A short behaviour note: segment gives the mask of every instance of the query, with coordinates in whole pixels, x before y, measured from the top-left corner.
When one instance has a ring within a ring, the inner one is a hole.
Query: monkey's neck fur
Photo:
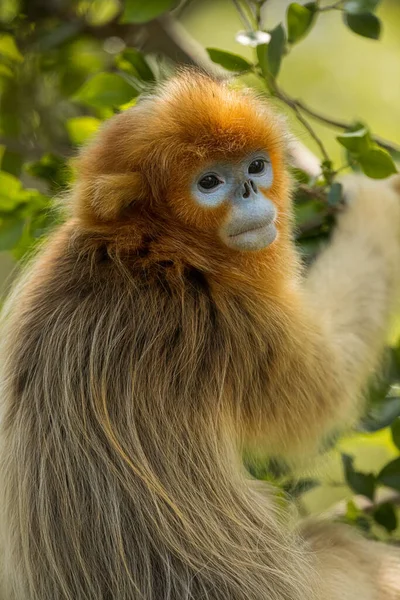
[[[266,448],[287,442],[273,439],[274,419],[281,419],[276,394],[280,378],[325,367],[330,362],[297,343],[298,337],[312,341],[312,327],[300,308],[296,279],[298,267],[291,249],[285,252],[277,241],[256,264],[249,257],[210,250],[208,262],[199,242],[187,245],[189,235],[176,237],[171,232],[162,240],[142,235],[128,248],[126,226],[111,237],[106,231],[88,232],[71,222],[57,233],[29,275],[29,283],[24,285],[23,311],[11,326],[21,334],[14,337],[13,373],[7,384],[14,402],[9,406],[6,423],[17,420],[31,443],[18,446],[12,437],[7,451],[15,453],[17,468],[15,485],[24,486],[19,513],[27,540],[37,531],[37,558],[50,574],[47,582],[37,579],[44,569],[30,562],[30,590],[39,600],[59,597],[60,590],[75,590],[71,598],[138,599],[244,599],[307,598],[310,590],[302,590],[295,574],[308,568],[307,554],[280,525],[274,507],[247,483],[239,452],[250,431],[255,437],[269,422]],[[293,404],[293,420],[288,419],[286,440],[296,440],[296,408]],[[293,397],[279,398],[284,405],[305,400],[302,389],[293,389]],[[312,419],[330,409],[322,396]],[[64,555],[63,570],[52,562],[53,551]],[[23,477],[26,468],[39,483],[36,489]],[[20,552],[19,540],[9,540],[11,551]],[[78,559],[81,566],[79,574],[67,567]],[[72,514],[76,524],[74,532],[66,529]],[[34,444],[47,431],[44,448]],[[25,588],[18,598],[28,598]],[[281,278],[272,276],[279,269]]]

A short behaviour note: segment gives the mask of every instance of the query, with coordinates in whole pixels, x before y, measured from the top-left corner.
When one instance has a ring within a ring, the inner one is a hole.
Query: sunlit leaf
[[[381,22],[377,16],[369,12],[365,13],[356,13],[346,12],[344,15],[344,22],[353,32],[361,36],[375,40],[379,39],[381,31]]]
[[[0,77],[12,78],[14,75],[13,71],[10,68],[3,64],[0,64]]]
[[[100,120],[94,117],[88,116],[84,116],[78,117],[71,118],[67,121],[66,126],[69,137],[72,143],[76,145],[80,145],[84,143],[90,139],[96,132],[101,124]]]
[[[242,56],[232,53],[213,48],[207,48],[207,51],[211,60],[225,68],[226,70],[238,72],[245,71],[252,69],[252,64],[244,58]]]
[[[385,178],[397,172],[397,169],[391,155],[384,149],[376,145],[375,145],[366,152],[360,155],[358,159],[364,173],[371,178],[380,179]]]
[[[178,0],[125,0],[125,7],[121,19],[121,23],[144,23],[152,20],[164,13],[174,8],[179,4]]]
[[[367,128],[364,127],[355,131],[347,132],[340,135],[336,138],[339,142],[342,145],[350,151],[350,152],[360,154],[367,151],[370,147],[371,143],[371,140],[369,132]]]
[[[13,36],[7,33],[0,33],[0,55],[7,57],[10,60],[16,62],[23,62],[23,56],[20,52],[16,44],[15,40]]]
[[[295,2],[289,5],[287,12],[288,42],[292,44],[296,43],[306,36],[306,35],[311,29],[315,19],[317,4],[315,3],[310,3],[306,6]]]
[[[117,0],[91,0],[88,6],[88,8],[85,14],[85,18],[90,25],[96,27],[105,25],[114,19],[118,14],[121,8],[120,2]]]
[[[139,92],[123,78],[119,75],[114,73],[99,73],[84,83],[74,96],[73,99],[84,105],[102,108],[105,107],[117,107],[130,101],[132,98],[137,96]]]
[[[20,179],[11,174],[0,170],[0,196],[4,197],[15,198],[19,195],[22,189],[22,185]],[[1,205],[0,208],[1,211]]]

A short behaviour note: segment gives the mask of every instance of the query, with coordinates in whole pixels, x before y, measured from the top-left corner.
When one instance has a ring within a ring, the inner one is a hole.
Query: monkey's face
[[[223,243],[233,249],[244,251],[261,250],[273,243],[277,236],[277,230],[275,224],[277,213],[275,206],[268,196],[268,191],[273,182],[273,169],[268,155],[264,150],[250,154],[238,162],[217,162],[208,166],[196,175],[191,186],[191,194],[195,203],[207,210],[225,207],[223,222],[219,227],[218,234]]]

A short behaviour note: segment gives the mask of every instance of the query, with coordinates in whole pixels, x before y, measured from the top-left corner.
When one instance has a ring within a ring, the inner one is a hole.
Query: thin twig
[[[249,20],[240,3],[239,0],[232,0],[235,7],[243,23],[249,30],[253,31],[254,29],[253,25],[250,20]]]
[[[275,81],[273,84],[273,89],[275,96],[291,108],[299,122],[303,125],[318,146],[320,150],[324,160],[328,163],[330,163],[330,158],[324,145],[322,141],[308,122],[303,116],[298,106],[296,101],[291,98],[285,93],[279,89]]]
[[[340,129],[347,130],[351,127],[351,124],[347,122],[338,119],[334,119],[321,114],[310,108],[302,101],[293,99],[289,99],[296,104],[299,109],[306,113],[313,118],[323,123],[332,127]],[[389,151],[398,152],[400,153],[400,146],[395,143],[387,141],[379,136],[373,136],[372,139],[381,146]]]
[[[316,199],[326,204],[327,195],[326,188],[318,187],[312,187],[306,184],[298,184],[297,190],[301,192],[305,195],[311,198]]]
[[[339,1],[333,4],[323,7],[318,8],[318,12],[326,12],[332,10],[341,10],[343,5],[343,1],[345,0],[339,0]]]

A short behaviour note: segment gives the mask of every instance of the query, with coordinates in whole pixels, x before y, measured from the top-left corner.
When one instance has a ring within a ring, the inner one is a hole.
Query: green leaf
[[[14,75],[13,71],[10,68],[3,64],[0,64],[0,77],[12,78]]]
[[[355,525],[363,531],[368,533],[370,529],[370,523],[368,517],[360,510],[351,499],[347,504],[347,508],[345,518],[347,522]]]
[[[22,184],[18,178],[6,172],[2,171],[0,173],[0,195],[4,196],[8,196],[14,198],[19,195],[22,189]],[[1,205],[0,208],[1,211]]]
[[[101,124],[100,120],[94,117],[88,116],[77,117],[71,118],[67,121],[66,126],[67,131],[70,139],[72,143],[76,145],[80,145],[88,141],[97,131]]]
[[[118,0],[91,0],[86,11],[85,16],[86,21],[92,26],[97,27],[103,26],[113,20],[117,16],[120,11],[120,4]]]
[[[347,503],[346,518],[350,521],[355,521],[357,518],[361,513],[360,509],[355,505],[354,501],[350,500]]]
[[[400,416],[400,397],[388,397],[380,403],[375,405],[371,410],[369,415],[362,420],[361,425],[362,430],[372,432],[378,431],[387,427],[390,426],[394,419]]]
[[[393,442],[399,450],[400,448],[400,418],[398,417],[392,422],[391,427],[391,433]]]
[[[386,465],[377,476],[378,481],[383,484],[396,490],[400,491],[400,458],[397,458]]]
[[[285,51],[286,41],[286,34],[283,25],[279,24],[276,28],[270,31],[271,39],[267,47],[268,70],[270,74],[275,79],[279,73],[283,56]]]
[[[353,32],[364,37],[377,40],[380,36],[381,30],[381,20],[373,14],[369,12],[365,13],[355,13],[346,12],[344,15],[344,22]]]
[[[296,167],[292,167],[290,171],[292,173],[291,174],[298,184],[308,184],[310,180],[310,175],[303,170],[299,168]]]
[[[345,12],[355,14],[366,13],[375,11],[377,7],[381,0],[350,0],[344,3],[343,10],[344,8]]]
[[[370,147],[371,143],[371,140],[369,132],[367,128],[364,127],[356,131],[346,132],[336,137],[337,141],[351,152],[353,153],[360,154],[367,151]]]
[[[311,29],[315,19],[317,4],[315,3],[309,3],[306,7],[296,2],[289,4],[287,12],[287,18],[288,40],[291,45],[301,40]]]
[[[397,529],[397,517],[396,512],[392,503],[388,502],[381,505],[373,511],[373,517],[375,522],[382,526],[390,533]]]
[[[297,480],[291,480],[283,485],[283,488],[287,494],[293,498],[297,498],[311,490],[317,487],[322,484],[318,480],[307,478]]]
[[[139,95],[139,92],[119,75],[114,73],[100,73],[87,80],[74,96],[73,99],[84,105],[101,108],[112,107],[117,107],[128,102],[133,98]]]
[[[24,60],[22,55],[19,50],[12,35],[8,34],[0,33],[0,55],[4,56],[10,60],[14,62],[21,62]]]
[[[366,127],[361,127],[360,129],[349,131],[338,136],[337,139],[353,156],[359,163],[364,173],[372,178],[381,179],[389,176],[397,172],[396,166],[389,152],[372,141],[369,131]]]
[[[19,177],[24,160],[23,156],[19,152],[15,152],[5,147],[0,147],[0,155],[1,169],[17,177]]]
[[[382,179],[388,177],[393,174],[397,173],[397,169],[391,155],[384,149],[374,144],[368,151],[360,155],[358,159],[364,173],[368,176],[375,179]]]
[[[129,63],[133,68],[138,77],[144,81],[151,82],[156,81],[153,73],[142,53],[138,50],[134,48],[127,48],[121,53],[121,58]]]
[[[4,171],[0,171],[0,213],[4,214],[11,213],[22,204],[26,202],[29,196],[26,190],[23,189],[21,181],[13,175]]]
[[[264,77],[268,77],[269,73],[268,66],[268,46],[265,42],[265,44],[261,44],[257,46],[256,50],[258,62],[260,68]]]
[[[366,474],[355,471],[353,465],[353,457],[342,453],[342,459],[347,485],[357,494],[365,496],[373,501],[376,483],[375,477],[372,473]]]
[[[23,233],[24,223],[22,220],[17,221],[13,221],[7,222],[0,226],[0,251],[4,251],[13,249],[18,243],[21,238]]]
[[[207,48],[207,51],[211,60],[215,63],[219,64],[227,70],[232,71],[239,72],[246,71],[252,69],[253,65],[243,57],[239,55],[225,51],[213,48]]]
[[[125,0],[125,7],[120,22],[123,23],[144,23],[152,20],[164,13],[176,7],[179,2],[176,0]]]
[[[332,184],[328,194],[327,200],[329,205],[334,207],[340,204],[342,200],[343,194],[343,187],[341,183],[336,182]]]

